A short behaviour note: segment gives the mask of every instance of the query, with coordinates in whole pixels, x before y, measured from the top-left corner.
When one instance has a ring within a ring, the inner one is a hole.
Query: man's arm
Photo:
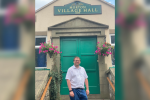
[[[69,90],[73,90],[71,88],[71,81],[70,83],[71,77],[71,73],[69,69],[68,70],[66,76],[66,78],[64,79],[66,79]]]
[[[86,77],[85,81],[86,89],[86,93],[88,96],[89,92],[89,88],[88,83],[88,79]]]
[[[88,81],[87,77],[85,80],[86,90],[89,90]]]
[[[70,81],[71,80],[67,79],[67,84],[70,92],[71,89],[72,90]]]
[[[69,90],[69,91],[72,90],[71,85],[70,81],[71,80],[67,79],[67,83]],[[73,91],[69,92],[69,93],[71,97],[74,97],[74,95]]]

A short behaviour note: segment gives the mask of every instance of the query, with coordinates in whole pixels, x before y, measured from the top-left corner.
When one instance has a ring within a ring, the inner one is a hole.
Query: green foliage
[[[102,47],[101,52],[101,54],[106,54],[106,51],[108,51],[109,47]]]
[[[59,98],[57,94],[59,93],[59,87],[62,81],[62,73],[61,69],[59,73],[56,69],[55,71],[51,71],[49,75],[49,77],[53,77],[52,78],[50,85],[50,100],[57,100],[55,99]],[[55,65],[55,67],[56,67],[56,66]]]

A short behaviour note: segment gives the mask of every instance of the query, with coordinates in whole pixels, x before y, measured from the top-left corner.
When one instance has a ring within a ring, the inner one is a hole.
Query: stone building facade
[[[82,0],[78,1],[72,0],[53,0],[53,1],[41,8],[36,11],[35,15],[36,19],[35,26],[35,40],[38,41],[42,42],[43,41],[47,42],[48,40],[56,46],[58,46],[58,50],[63,52],[62,53],[61,55],[57,55],[56,62],[57,67],[63,71],[64,72],[63,77],[64,78],[67,70],[73,63],[73,61],[72,61],[75,56],[79,56],[81,59],[81,63],[83,67],[85,67],[86,70],[89,77],[89,86],[91,93],[88,97],[90,99],[108,99],[110,98],[109,93],[109,85],[106,78],[105,71],[110,67],[112,67],[112,58],[110,54],[108,57],[103,57],[94,55],[94,51],[96,50],[97,41],[102,43],[106,42],[111,43],[111,36],[115,34],[115,7],[109,3],[105,1],[101,0],[85,0],[87,1]],[[68,95],[69,93],[67,89],[65,80],[63,78],[63,81],[60,87],[60,91],[61,97],[62,100],[69,100],[69,96]],[[38,61],[40,58],[40,54],[39,56],[37,52],[37,57],[39,57],[39,59],[37,59],[37,68],[45,67],[43,68],[51,69],[53,64],[52,59],[47,55],[45,59],[42,61],[47,63],[42,65],[41,67]],[[38,44],[35,46],[35,50],[39,51],[38,50],[39,45]],[[67,47],[66,45],[71,46],[73,46],[71,48]],[[66,46],[67,50],[63,49],[64,47],[65,46]],[[78,52],[74,51],[76,49]],[[68,64],[64,63],[67,62]],[[66,51],[69,50],[70,49],[70,51]],[[93,90],[96,89],[96,91]]]

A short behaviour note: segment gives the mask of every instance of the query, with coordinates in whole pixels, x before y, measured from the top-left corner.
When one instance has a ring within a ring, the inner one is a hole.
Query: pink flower
[[[62,53],[62,52],[63,51],[59,52]]]
[[[52,44],[53,46],[53,43]]]
[[[103,55],[104,57],[104,54]]]
[[[139,15],[139,19],[138,17],[137,20],[135,22],[135,26],[140,26],[138,27],[142,26],[140,27],[145,26],[146,26],[146,22],[143,15]]]
[[[101,52],[99,52],[99,55],[101,55]]]
[[[54,47],[57,48],[58,48],[58,46]]]
[[[52,48],[49,48],[49,52],[51,49]]]
[[[102,49],[100,48],[98,47],[98,49]]]
[[[41,47],[40,45],[39,49],[43,48]]]
[[[54,46],[55,49],[59,48],[57,47],[59,46]]]
[[[41,47],[44,47],[44,45],[41,45]]]
[[[106,57],[106,54],[105,55]]]
[[[96,42],[99,43],[101,42]]]
[[[97,53],[97,49],[95,52]]]
[[[46,52],[44,51],[43,51],[44,53]]]
[[[44,45],[39,46],[42,48]]]
[[[54,50],[52,47],[51,50]]]
[[[5,24],[8,24],[12,22],[12,16],[15,12],[16,14],[17,9],[17,5],[13,4],[9,4],[11,5],[8,5],[5,16]]]
[[[136,9],[136,7],[134,3],[132,3],[129,7],[128,11],[131,13],[134,13]]]
[[[39,50],[39,55],[42,51],[43,50]]]
[[[116,19],[116,24],[119,25],[124,26],[125,22],[125,17],[123,13],[119,13],[119,14]]]
[[[111,51],[110,54],[112,54]]]
[[[54,53],[58,51],[54,50]]]
[[[50,46],[55,47],[53,45]]]
[[[45,50],[45,52],[48,52],[48,50]]]
[[[110,54],[108,53],[110,52],[106,51],[107,54]]]
[[[107,49],[110,50],[111,50],[111,48]]]
[[[31,20],[29,21],[35,22],[35,14],[34,16],[35,11],[33,6],[30,6],[28,11],[26,15],[23,17],[27,20]]]
[[[45,42],[44,43],[45,45]]]
[[[45,45],[43,43],[39,43],[41,44],[41,48],[42,47]]]
[[[51,40],[47,41],[47,42],[51,42],[49,41]]]
[[[105,47],[104,43],[103,46],[104,47]]]

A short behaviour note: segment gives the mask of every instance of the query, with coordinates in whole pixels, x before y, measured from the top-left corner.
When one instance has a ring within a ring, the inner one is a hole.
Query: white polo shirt
[[[69,68],[67,72],[66,77],[65,79],[69,79],[71,83],[71,88],[84,88],[84,83],[86,78],[88,78],[87,74],[84,68],[80,66],[78,67],[80,68],[76,68],[73,64],[73,66]]]

